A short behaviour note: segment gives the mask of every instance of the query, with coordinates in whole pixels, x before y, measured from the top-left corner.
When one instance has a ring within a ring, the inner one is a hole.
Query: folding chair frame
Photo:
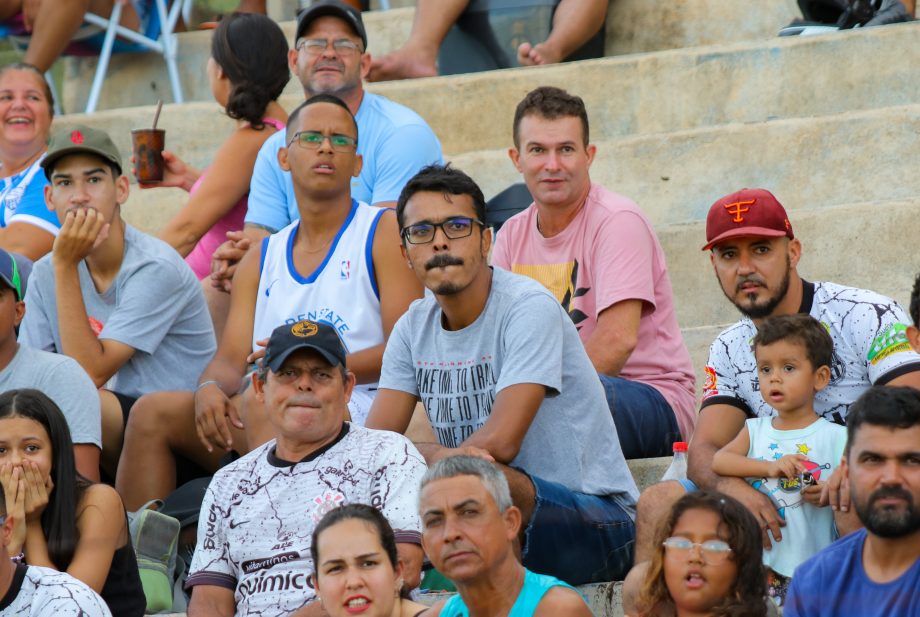
[[[175,103],[182,103],[184,100],[176,62],[177,50],[177,38],[174,31],[181,13],[188,24],[191,8],[192,0],[174,0],[169,10],[166,9],[166,0],[153,0],[160,21],[161,31],[157,40],[148,37],[119,25],[123,3],[115,0],[111,16],[107,19],[88,12],[84,17],[85,21],[103,28],[106,32],[85,111],[89,113],[95,112],[106,75],[116,36],[126,39],[147,49],[162,55],[166,64]]]

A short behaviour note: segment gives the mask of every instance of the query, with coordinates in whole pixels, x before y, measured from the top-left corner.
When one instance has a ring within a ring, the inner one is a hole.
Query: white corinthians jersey
[[[101,597],[85,584],[67,574],[48,568],[20,564],[15,568],[10,588],[0,602],[0,616],[5,617],[111,617],[110,611]]]
[[[905,310],[893,300],[871,291],[828,283],[811,283],[803,281],[803,301],[799,312],[810,314],[828,330],[834,343],[830,385],[815,395],[814,410],[829,421],[844,425],[849,406],[872,384],[884,385],[902,374],[920,370],[920,356],[912,350],[906,336],[906,329],[910,322]],[[750,417],[772,416],[776,411],[764,401],[761,395],[752,344],[757,329],[749,318],[744,318],[720,334],[710,347],[702,405],[727,404],[740,408]]]
[[[253,331],[253,350],[259,349],[255,341],[268,338],[276,327],[306,319],[329,324],[338,332],[349,354],[381,344],[384,340],[377,283],[372,260],[372,248],[377,225],[384,210],[353,200],[351,211],[333,241],[323,262],[311,274],[298,273],[294,267],[292,251],[299,226],[299,220],[263,240],[260,267],[260,276]],[[376,384],[363,384],[363,388],[376,387]]]
[[[421,529],[417,506],[419,482],[426,469],[423,458],[406,438],[393,432],[372,430],[346,423],[336,440],[295,464],[277,459],[273,440],[218,471],[210,483],[202,504],[196,548],[186,586],[205,585],[221,586],[234,591],[237,616],[282,617],[293,613],[316,598],[309,581],[314,568],[310,554],[311,535],[316,525],[329,510],[348,503],[363,503],[375,506],[385,515],[396,532],[396,542],[421,543]]]

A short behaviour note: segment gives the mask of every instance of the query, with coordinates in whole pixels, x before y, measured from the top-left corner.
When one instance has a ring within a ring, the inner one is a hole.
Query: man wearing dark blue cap
[[[422,456],[406,438],[393,432],[372,430],[344,421],[355,377],[346,367],[346,350],[334,328],[323,322],[304,320],[276,327],[271,334],[262,366],[252,377],[253,387],[275,430],[276,438],[219,470],[211,482],[202,505],[197,545],[186,586],[194,589],[188,615],[294,615],[301,617],[324,614],[307,580],[314,570],[310,554],[310,538],[314,527],[328,510],[349,503],[366,503],[378,507],[394,527],[405,580],[412,588],[418,583],[421,560],[421,527],[416,508],[420,480],[426,469]]]
[[[28,260],[0,249],[0,392],[21,388],[32,388],[42,391],[58,405],[66,418],[73,440],[77,470],[85,477],[98,481],[101,440],[100,405],[98,393],[84,370],[71,358],[18,345],[17,331],[26,311],[26,305],[23,300],[26,288],[27,273],[32,264]]]

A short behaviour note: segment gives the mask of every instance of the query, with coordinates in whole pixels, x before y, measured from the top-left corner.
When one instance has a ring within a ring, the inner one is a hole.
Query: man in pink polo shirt
[[[553,292],[572,319],[604,386],[626,459],[669,455],[673,441],[690,440],[695,420],[695,374],[675,316],[672,290],[662,249],[647,217],[632,201],[590,181],[589,170],[597,148],[589,143],[588,119],[583,100],[555,87],[541,87],[529,93],[517,107],[514,120],[514,147],[508,151],[535,201],[529,208],[508,220],[497,236],[492,257],[492,265],[532,277]]]

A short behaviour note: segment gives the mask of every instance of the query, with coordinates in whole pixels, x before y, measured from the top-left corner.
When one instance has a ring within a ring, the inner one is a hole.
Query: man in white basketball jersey
[[[244,453],[275,437],[262,408],[249,393],[238,396],[248,365],[261,355],[261,344],[277,326],[306,319],[327,323],[336,329],[348,352],[348,365],[358,382],[349,407],[352,421],[362,425],[377,388],[385,341],[392,327],[411,302],[422,295],[421,285],[402,259],[395,213],[352,200],[349,182],[360,173],[362,159],[356,152],[358,137],[354,116],[340,99],[324,94],[312,97],[290,114],[287,129],[287,147],[279,151],[279,162],[292,176],[301,218],[264,240],[260,251],[249,251],[236,272],[227,326],[214,358],[201,375],[195,393],[161,393],[139,400],[132,413],[119,470],[118,487],[129,510],[139,507],[150,499],[163,498],[175,487],[175,453],[181,454],[206,469],[215,470],[222,455],[231,449]]]

